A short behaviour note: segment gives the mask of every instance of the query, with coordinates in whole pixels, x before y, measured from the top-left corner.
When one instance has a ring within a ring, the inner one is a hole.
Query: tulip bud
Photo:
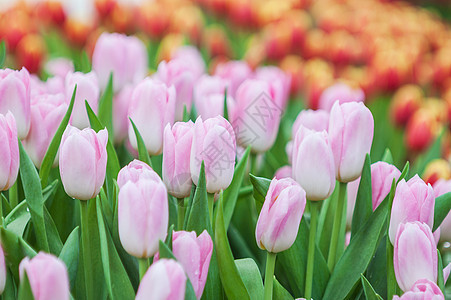
[[[312,130],[320,132],[321,131],[327,131],[329,124],[329,112],[324,110],[313,110],[309,109],[307,110],[302,110],[298,115],[293,125],[292,130],[292,137],[295,137],[301,125],[306,128]]]
[[[427,279],[419,279],[410,290],[404,293],[401,297],[397,296],[393,296],[393,300],[421,300],[419,299],[426,300],[445,300],[444,296],[442,292],[436,283]]]
[[[197,238],[195,230],[191,232],[181,231],[174,231],[173,234],[172,250],[174,255],[177,260],[183,267],[194,289],[197,299],[201,298],[207,278],[210,261],[213,249],[213,243],[211,237],[205,229]],[[157,253],[154,258],[154,262],[159,259],[159,254]]]
[[[6,114],[9,110],[13,114],[17,125],[17,133],[19,138],[22,139],[26,137],[28,133],[30,125],[30,76],[27,69],[23,68],[19,71],[8,69],[0,70],[0,114]]]
[[[242,61],[229,61],[229,62],[218,65],[215,71],[215,75],[227,80],[231,83],[228,89],[228,95],[235,97],[237,91],[239,86],[247,79],[252,77],[252,71],[246,62]]]
[[[422,104],[424,96],[422,89],[418,85],[405,85],[398,89],[393,96],[391,103],[390,108],[391,117],[395,124],[401,126],[406,125],[410,118],[416,110],[420,108]]]
[[[199,116],[194,125],[193,143],[191,148],[190,163],[191,178],[196,186],[198,183],[200,170],[202,161],[204,162],[205,168],[206,184],[207,192],[214,193],[227,188],[230,184],[233,177],[236,152],[236,144],[234,132],[230,123],[220,116],[203,121]]]
[[[17,135],[16,122],[11,112],[7,112],[6,116],[0,114],[0,140],[2,141],[0,144],[0,153],[2,153],[0,163],[0,191],[8,190],[15,182],[17,178],[19,167],[19,149]]]
[[[3,252],[3,248],[0,244],[0,295],[2,294],[5,288],[5,286],[7,278],[7,272],[6,268],[4,250]]]
[[[223,116],[224,114],[224,105],[225,91],[228,85],[228,81],[221,78],[217,76],[213,76],[203,75],[197,82],[194,88],[194,97],[195,105],[198,115],[206,119],[218,116],[218,115]],[[231,97],[227,96],[228,104],[231,100]]]
[[[66,99],[69,104],[76,84],[77,87],[71,119],[71,125],[81,129],[88,127],[90,127],[90,125],[86,109],[85,100],[87,101],[92,109],[96,113],[98,109],[99,96],[100,92],[96,73],[92,72],[86,74],[79,72],[71,73],[66,76]]]
[[[75,72],[74,71],[74,65],[72,61],[66,58],[59,57],[59,58],[50,59],[47,63],[46,63],[44,68],[47,73],[53,76],[58,77],[65,78],[67,74]]]
[[[274,176],[277,179],[287,178],[291,178],[292,176],[293,171],[291,166],[287,165],[279,168],[276,172]]]
[[[279,68],[274,66],[268,66],[264,67],[260,67],[256,69],[255,74],[255,78],[261,80],[266,81],[274,92],[275,103],[280,103],[280,107],[285,107],[289,99],[290,85],[291,85],[290,78],[286,73]]]
[[[172,54],[171,59],[179,59],[187,61],[192,72],[197,80],[205,73],[206,67],[205,63],[200,52],[196,47],[187,45],[186,46],[182,46],[176,49],[174,53]]]
[[[162,175],[164,183],[168,189],[168,193],[177,198],[183,198],[189,196],[192,184],[190,169],[190,158],[193,136],[193,123],[190,121],[185,123],[181,122],[176,122],[172,128],[168,123],[165,128],[164,133],[163,150],[164,148],[162,167]]]
[[[123,187],[128,181],[132,181],[134,183],[142,179],[148,179],[159,182],[161,180],[157,173],[147,164],[141,161],[135,159],[126,166],[123,167],[119,172],[117,177],[117,181],[119,189]]]
[[[144,178],[135,182],[128,180],[120,189],[118,199],[118,219],[119,235],[123,248],[130,254],[138,258],[148,258],[154,255],[158,251],[159,240],[164,240],[167,234],[168,220],[169,216],[168,207],[168,199],[166,187],[161,181],[151,180]]]
[[[121,89],[118,93],[114,95],[113,102],[113,121],[114,141],[117,143],[121,143],[128,135],[128,125],[129,127],[128,111],[134,89],[134,86],[128,84]]]
[[[127,36],[123,34],[115,33],[102,33],[96,43],[93,54],[92,61],[93,70],[99,75],[99,85],[103,91],[106,88],[111,72],[113,72],[113,87],[116,92],[120,90],[127,84],[136,83],[141,80],[146,76],[148,63],[146,47],[143,42],[134,36]]]
[[[435,182],[433,186],[435,199],[436,198],[446,193],[451,192],[451,180],[448,180],[440,179]],[[442,222],[439,228],[440,229],[442,229],[440,237],[442,241],[446,241],[451,242],[451,213],[450,211]]]
[[[45,94],[40,96],[36,96],[32,99],[31,110],[31,123],[29,132],[26,138],[23,142],[23,145],[34,164],[39,168],[40,168],[43,159],[47,151],[51,141],[65,114],[67,109],[67,104],[63,94],[59,94],[53,95],[49,94]]]
[[[319,108],[327,111],[331,110],[335,102],[338,100],[340,104],[351,102],[363,102],[365,99],[364,91],[359,88],[354,89],[342,82],[338,82],[324,90],[321,95],[319,101]]]
[[[186,280],[186,276],[182,266],[174,260],[170,259],[162,259],[152,264],[145,274],[140,283],[135,300],[145,300],[149,299],[168,300],[182,300],[185,298]]]
[[[432,230],[434,218],[434,210],[435,200],[433,190],[430,184],[426,185],[422,179],[416,175],[407,182],[404,179],[400,181],[396,189],[395,196],[394,196],[389,228],[389,234],[392,245],[395,241],[395,237],[399,224],[417,221],[427,224]]]
[[[274,91],[267,82],[260,80],[246,80],[239,88],[236,94],[235,105],[229,108],[229,113],[230,119],[236,134],[238,143],[244,147],[251,146],[252,150],[258,153],[266,151],[273,145],[278,133],[279,126],[282,113],[281,103],[277,103],[276,95]]]
[[[337,100],[331,109],[329,121],[329,131],[330,142],[334,156],[337,181],[345,182],[353,181],[361,175],[366,154],[370,152],[374,131],[374,119],[369,109],[362,102],[352,102],[340,104]]]
[[[273,253],[277,253],[285,250],[291,247],[296,238],[301,219],[306,205],[306,197],[305,192],[300,185],[290,178],[279,179],[273,179],[270,184],[265,200],[256,225],[256,240],[259,248]]]
[[[88,127],[82,130],[68,125],[63,135],[60,146],[59,163],[61,179],[65,190],[69,196],[82,200],[88,200],[95,197],[99,193],[105,178],[107,159],[106,145],[108,140],[108,133],[106,129],[101,130],[97,133]]]
[[[293,177],[301,186],[305,191],[308,200],[323,200],[329,197],[332,193],[335,187],[335,171],[334,158],[326,131],[318,132],[313,131],[301,126],[294,139],[292,164],[293,166]]]
[[[39,300],[62,300],[70,298],[70,290],[68,273],[65,265],[63,261],[53,255],[42,252],[40,252],[30,260],[27,256],[22,260],[19,266],[20,276],[22,281],[26,272],[34,299]]]
[[[434,238],[430,228],[427,224],[416,221],[416,222],[401,223],[398,228],[394,245],[394,270],[399,287],[405,292],[411,289],[417,280],[422,279],[426,279],[437,282],[437,250]]]

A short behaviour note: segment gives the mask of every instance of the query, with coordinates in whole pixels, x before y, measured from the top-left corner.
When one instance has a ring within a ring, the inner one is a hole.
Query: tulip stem
[[[92,284],[93,283],[92,276],[92,272],[90,269],[92,262],[90,248],[89,224],[88,211],[88,201],[83,200],[79,200],[80,204],[81,221],[82,237],[83,264],[85,279],[86,299],[90,300],[95,298],[92,293],[93,289]]]
[[[140,281],[141,281],[145,274],[149,266],[149,262],[148,258],[140,258],[139,261],[139,275]]]
[[[340,182],[339,185],[339,192],[337,205],[335,213],[333,228],[327,262],[329,270],[332,272],[334,268],[336,259],[337,247],[340,230],[342,221],[344,205],[346,198],[346,190],[347,184]]]
[[[16,182],[10,187],[9,192],[9,200],[11,207],[11,209],[15,208],[18,204],[18,192],[17,179]]]
[[[314,261],[315,245],[317,225],[318,212],[320,203],[313,201],[309,201],[311,218],[310,219],[310,231],[309,235],[308,254],[305,287],[305,295],[304,295],[306,299],[311,299],[312,293],[313,274],[314,266]]]
[[[257,154],[251,152],[250,155],[250,173],[254,175],[257,175],[258,170],[257,169]]]
[[[185,209],[184,198],[179,198],[177,199],[178,203],[178,230],[183,230],[185,215]]]
[[[213,193],[208,193],[208,203],[210,218],[211,224],[213,224],[213,216],[214,202],[214,198],[215,194]]]
[[[266,268],[265,275],[264,296],[264,300],[272,300],[273,292],[273,280],[275,265],[276,257],[276,253],[267,252]]]

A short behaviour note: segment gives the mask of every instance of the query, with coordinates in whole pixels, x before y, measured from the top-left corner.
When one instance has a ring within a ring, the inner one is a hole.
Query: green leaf
[[[381,160],[382,161],[386,162],[390,164],[393,164],[394,162],[392,154],[389,148],[386,148],[383,156]]]
[[[114,138],[113,125],[113,73],[110,73],[108,83],[105,90],[99,100],[98,118],[102,124],[106,125],[109,135],[109,141],[113,141]]]
[[[361,275],[361,282],[364,289],[365,297],[366,295],[366,300],[383,300],[381,296],[377,294],[369,282],[362,273]]]
[[[224,114],[223,114],[225,119],[228,120],[229,120],[228,109],[227,103],[228,91],[227,86],[224,92],[224,106],[223,110]]]
[[[46,187],[50,171],[55,160],[62,137],[63,134],[69,122],[71,114],[73,109],[77,87],[76,84],[71,98],[70,103],[66,112],[57,130],[54,135],[46,153],[43,159],[40,170],[39,175],[41,182],[42,187]]]
[[[75,285],[75,280],[78,268],[79,258],[80,245],[79,241],[80,229],[77,225],[68,237],[60,253],[59,257],[66,265],[68,272],[71,287]]]
[[[16,285],[13,279],[13,276],[10,270],[7,267],[5,288],[2,294],[2,299],[5,300],[16,300],[17,298],[16,292],[17,290]]]
[[[140,160],[146,163],[150,166],[152,167],[151,159],[150,158],[144,142],[142,137],[138,129],[132,120],[129,118],[134,130],[137,142],[138,147],[138,151],[139,159]]]
[[[408,173],[409,173],[410,166],[409,161],[407,161],[401,173],[401,174],[396,183],[399,183],[402,179],[406,179],[407,180],[406,178]]]
[[[435,199],[434,216],[434,222],[433,231],[435,231],[441,224],[450,211],[451,209],[451,192],[446,193],[440,196]]]
[[[369,154],[367,154],[365,160],[363,168],[359,186],[355,203],[355,207],[353,212],[351,232],[352,233],[351,240],[359,230],[366,222],[369,218],[373,212],[372,205],[372,200],[371,167],[371,162]]]
[[[249,258],[245,258],[243,259],[239,259],[235,260],[235,264],[237,268],[241,278],[252,300],[259,300],[264,298],[264,289],[261,275],[257,265],[253,259]]]
[[[20,163],[20,174],[27,205],[29,209],[31,217],[34,227],[38,244],[41,249],[49,253],[49,245],[45,225],[42,193],[40,179],[35,167],[31,160],[26,153],[20,141],[19,140]]]
[[[250,174],[250,179],[254,189],[253,190],[253,196],[255,200],[256,203],[257,213],[260,213],[260,211],[263,205],[266,195],[268,189],[271,182],[269,179],[261,177],[257,177],[252,174]]]
[[[88,55],[86,51],[84,50],[82,50],[80,54],[79,68],[81,72],[85,73],[89,73],[91,70],[91,63]]]
[[[282,300],[293,300],[293,298],[291,294],[282,286],[276,278],[277,277],[274,277],[273,290],[273,299]]]
[[[44,212],[44,217],[45,227],[48,239],[49,247],[51,253],[57,255],[57,257],[60,253],[63,246],[62,242],[55,224],[52,218],[45,205],[43,206]]]
[[[438,248],[437,251],[437,256],[438,260],[437,271],[438,271],[437,278],[437,284],[442,291],[445,291],[445,286],[443,270],[443,262],[441,254]]]
[[[0,43],[0,68],[2,68],[5,60],[6,58],[6,45],[4,40],[3,39]]]
[[[240,161],[236,166],[231,184],[229,186],[224,192],[224,200],[225,198],[224,210],[225,228],[227,229],[231,221],[240,190],[246,170],[247,163],[250,151],[250,147],[248,147]]]
[[[219,272],[226,295],[229,299],[250,299],[250,297],[236,265],[228,241],[224,222],[223,209],[223,197],[221,193],[217,210],[215,229],[215,243],[218,262]]]
[[[190,119],[190,114],[188,112],[186,105],[184,105],[183,110],[183,122],[188,122]]]
[[[24,276],[21,281],[19,286],[18,295],[18,300],[33,300],[34,298],[31,288],[28,278],[27,272],[25,270]]]

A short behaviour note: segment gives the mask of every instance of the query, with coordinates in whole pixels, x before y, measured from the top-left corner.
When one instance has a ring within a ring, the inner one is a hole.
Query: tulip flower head
[[[423,300],[445,300],[444,296],[442,292],[435,282],[431,281],[427,279],[419,279],[410,290],[404,293],[401,297],[397,296],[393,296],[393,300],[415,300],[419,299]]]
[[[310,130],[319,131],[327,131],[329,124],[329,112],[324,110],[313,110],[310,109],[306,110],[302,110],[298,115],[293,125],[292,130],[292,137],[294,138],[300,127],[303,126]]]
[[[365,95],[362,89],[358,88],[354,89],[348,85],[342,82],[339,82],[329,87],[323,91],[319,99],[319,108],[328,111],[330,111],[336,100],[338,100],[340,104],[351,102],[363,102],[365,99]]]
[[[17,135],[17,129],[15,119],[12,113],[10,111],[5,115],[0,114],[0,139],[2,142],[0,145],[1,153],[2,153],[0,161],[0,190],[4,191],[9,189],[16,181],[19,169],[19,149]]]
[[[147,164],[141,161],[135,159],[126,166],[125,166],[119,171],[117,179],[118,187],[121,188],[129,181],[135,183],[141,179],[149,179],[155,181],[161,180],[157,173]]]

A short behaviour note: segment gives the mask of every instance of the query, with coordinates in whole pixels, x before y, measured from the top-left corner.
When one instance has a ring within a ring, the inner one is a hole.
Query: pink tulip
[[[118,188],[122,188],[128,181],[132,181],[134,184],[138,181],[143,179],[147,179],[159,182],[161,180],[157,173],[147,164],[141,161],[135,159],[126,166],[125,166],[119,171],[117,179]]]
[[[22,68],[20,71],[5,69],[0,70],[0,114],[6,114],[9,110],[13,114],[16,121],[18,137],[22,139],[26,137],[28,133],[30,125],[30,75],[26,69]]]
[[[131,102],[132,95],[134,90],[134,85],[128,84],[123,87],[113,98],[113,119],[114,141],[118,143],[122,142],[128,135],[128,128],[129,124],[128,113],[128,109]]]
[[[354,89],[344,83],[340,82],[331,86],[324,90],[319,99],[319,108],[328,111],[330,111],[336,100],[338,100],[340,104],[351,102],[363,102],[365,99],[365,95],[362,89],[358,88]]]
[[[196,186],[198,183],[201,165],[204,160],[206,181],[206,188],[209,193],[214,193],[227,188],[230,184],[233,177],[236,153],[236,148],[235,135],[229,121],[220,116],[203,121],[200,116],[196,121],[194,127],[193,141],[191,149],[190,164],[191,177]]]
[[[149,154],[154,155],[158,155],[162,152],[163,142],[163,132],[165,125],[174,123],[175,99],[175,90],[173,86],[169,88],[164,84],[148,78],[137,85],[133,92],[128,112],[129,116],[133,121],[138,129],[143,139]],[[129,139],[134,149],[137,149],[137,143],[134,131],[130,121],[128,131]]]
[[[132,255],[139,258],[147,258],[152,256],[158,251],[159,240],[164,240],[167,234],[168,221],[169,215],[167,190],[161,180],[157,181],[144,178],[134,182],[130,180],[125,183],[120,189],[118,197],[118,219],[119,235],[122,245],[127,252]]]
[[[74,198],[82,200],[88,200],[95,197],[99,193],[105,178],[107,159],[106,145],[108,140],[108,133],[106,129],[101,130],[97,133],[93,130],[89,128],[82,130],[69,125],[63,135],[59,151],[59,163],[61,179],[65,190],[68,195]]]
[[[0,144],[0,151],[1,155],[0,164],[0,191],[8,190],[15,182],[17,178],[19,167],[19,149],[17,135],[16,122],[11,112],[7,112],[6,116],[0,114],[0,140],[2,141]]]
[[[435,282],[426,279],[419,279],[410,290],[404,293],[401,297],[397,296],[393,296],[393,300],[445,300],[444,296],[442,292]]]
[[[39,96],[51,94],[51,95],[60,94],[65,94],[66,92],[65,81],[65,77],[61,77],[57,76],[48,78],[45,82],[40,80],[38,76],[34,74],[30,74],[30,90],[31,102],[33,102],[33,98]]]
[[[257,68],[255,74],[255,78],[266,81],[271,87],[274,92],[275,98],[276,103],[280,103],[281,107],[285,108],[287,103],[289,99],[289,95],[291,83],[291,79],[284,71],[279,68],[275,66],[265,66]]]
[[[3,252],[3,248],[0,244],[0,295],[2,294],[5,288],[5,286],[7,278],[7,272],[6,268],[4,250]]]
[[[90,127],[90,125],[86,109],[85,100],[87,101],[94,112],[97,114],[100,91],[98,85],[97,75],[93,72],[85,74],[80,72],[74,72],[76,73],[71,73],[66,76],[66,92],[65,94],[67,103],[69,103],[71,99],[75,86],[77,84],[76,97],[75,95],[74,105],[71,117],[71,125],[81,129],[88,127]]]
[[[185,298],[186,280],[186,276],[182,266],[174,260],[170,259],[161,259],[150,266],[142,279],[137,292],[135,300],[145,300],[149,299],[162,300],[182,300]]]
[[[258,246],[260,249],[275,253],[283,251],[291,247],[295,240],[297,235],[299,226],[306,204],[306,196],[305,192],[300,185],[290,178],[279,179],[273,179],[270,184],[265,200],[256,225],[256,238]]]
[[[366,154],[370,152],[374,131],[374,119],[369,109],[362,103],[353,102],[340,104],[336,101],[330,113],[328,134],[329,133],[332,150],[334,154],[336,173],[336,179],[342,182],[349,182],[358,178],[361,174]]]
[[[220,115],[220,116],[224,116],[224,103],[225,91],[228,85],[228,81],[221,78],[217,76],[213,76],[203,75],[197,82],[194,88],[194,97],[195,105],[198,115],[206,119]],[[227,95],[227,102],[233,101],[231,97]]]
[[[172,251],[177,260],[183,267],[193,287],[197,298],[200,299],[204,289],[207,278],[210,261],[213,249],[213,243],[211,237],[205,229],[197,238],[196,231],[189,232],[185,231],[173,231],[173,238]],[[154,258],[154,262],[159,259],[159,254],[157,253]]]
[[[427,224],[432,229],[433,225],[435,200],[432,187],[428,184],[426,185],[422,179],[416,175],[407,182],[403,178],[397,186],[394,198],[393,203],[389,228],[389,234],[392,245],[395,241],[395,237],[399,224],[409,222],[419,221]]]
[[[152,78],[164,83],[168,86],[174,86],[176,91],[175,110],[175,120],[179,121],[183,120],[184,107],[186,106],[187,111],[190,112],[192,103],[194,85],[197,78],[188,62],[182,59],[174,59],[168,62],[162,61],[159,65],[157,71]]]
[[[116,92],[120,90],[126,85],[136,83],[143,79],[147,75],[148,65],[147,50],[143,42],[134,36],[127,36],[123,34],[115,33],[102,33],[96,43],[93,54],[92,62],[93,68],[99,77],[99,84],[102,90],[106,88],[111,72],[113,73],[113,87]]]
[[[40,251],[36,256],[31,259],[25,257],[19,265],[20,277],[22,281],[26,272],[33,295],[35,300],[62,300],[70,298],[70,290],[68,273],[64,262],[52,254],[48,254]]]
[[[434,194],[435,198],[436,198],[446,193],[451,192],[451,180],[448,180],[440,179],[435,182],[433,186]],[[440,239],[441,237],[442,241],[446,241],[451,242],[451,213],[448,213],[444,220],[442,222],[439,228],[440,229],[441,227],[441,234]]]
[[[267,82],[260,80],[246,80],[239,88],[236,94],[234,105],[229,107],[229,116],[237,137],[237,142],[244,147],[251,146],[252,151],[259,153],[267,150],[272,147],[277,136],[282,113],[281,104],[276,102],[275,94]]]
[[[301,186],[305,191],[307,199],[315,201],[318,200],[323,200],[329,197],[335,189],[335,172],[334,159],[327,132],[316,132],[301,126],[294,139],[292,163],[293,161],[293,177]]]
[[[44,69],[45,67],[46,72],[51,75],[56,77],[65,78],[66,75],[74,72],[74,65],[72,61],[72,60],[66,58],[60,57],[59,58],[55,58],[50,60],[46,63]]]
[[[192,184],[190,169],[190,156],[194,130],[192,121],[184,123],[180,122],[175,123],[173,127],[168,124],[164,131],[164,138],[163,147],[164,151],[163,155],[162,172],[163,181],[168,189],[168,193],[177,198],[183,198],[189,196]]]
[[[295,141],[291,140],[289,141],[288,141],[285,148],[285,152],[286,152],[289,164],[292,164],[293,150],[293,146],[294,142]]]
[[[23,145],[34,164],[39,168],[40,168],[43,159],[47,151],[51,141],[65,114],[68,106],[65,99],[64,94],[56,94],[54,95],[48,94],[32,97],[31,110],[31,123],[29,133],[25,140],[23,141]]]
[[[287,178],[291,178],[292,177],[292,173],[293,171],[291,166],[287,165],[286,166],[280,167],[276,172],[274,176],[277,179]]]
[[[312,110],[302,110],[298,115],[293,125],[292,130],[292,137],[294,138],[301,125],[308,129],[316,131],[327,131],[329,124],[329,112],[324,110]]]
[[[231,83],[228,90],[228,95],[229,95],[235,98],[236,93],[239,86],[247,79],[252,77],[252,71],[248,64],[244,61],[231,61],[218,65],[215,71],[215,75],[227,80]]]
[[[197,81],[205,72],[206,66],[201,54],[199,50],[195,46],[185,45],[187,46],[182,46],[176,49],[171,58],[176,60],[179,59],[187,61],[188,65]]]
[[[434,238],[430,228],[427,224],[416,221],[400,224],[398,228],[394,245],[394,270],[399,287],[405,292],[411,289],[416,281],[420,279],[426,279],[437,282],[437,250]]]

